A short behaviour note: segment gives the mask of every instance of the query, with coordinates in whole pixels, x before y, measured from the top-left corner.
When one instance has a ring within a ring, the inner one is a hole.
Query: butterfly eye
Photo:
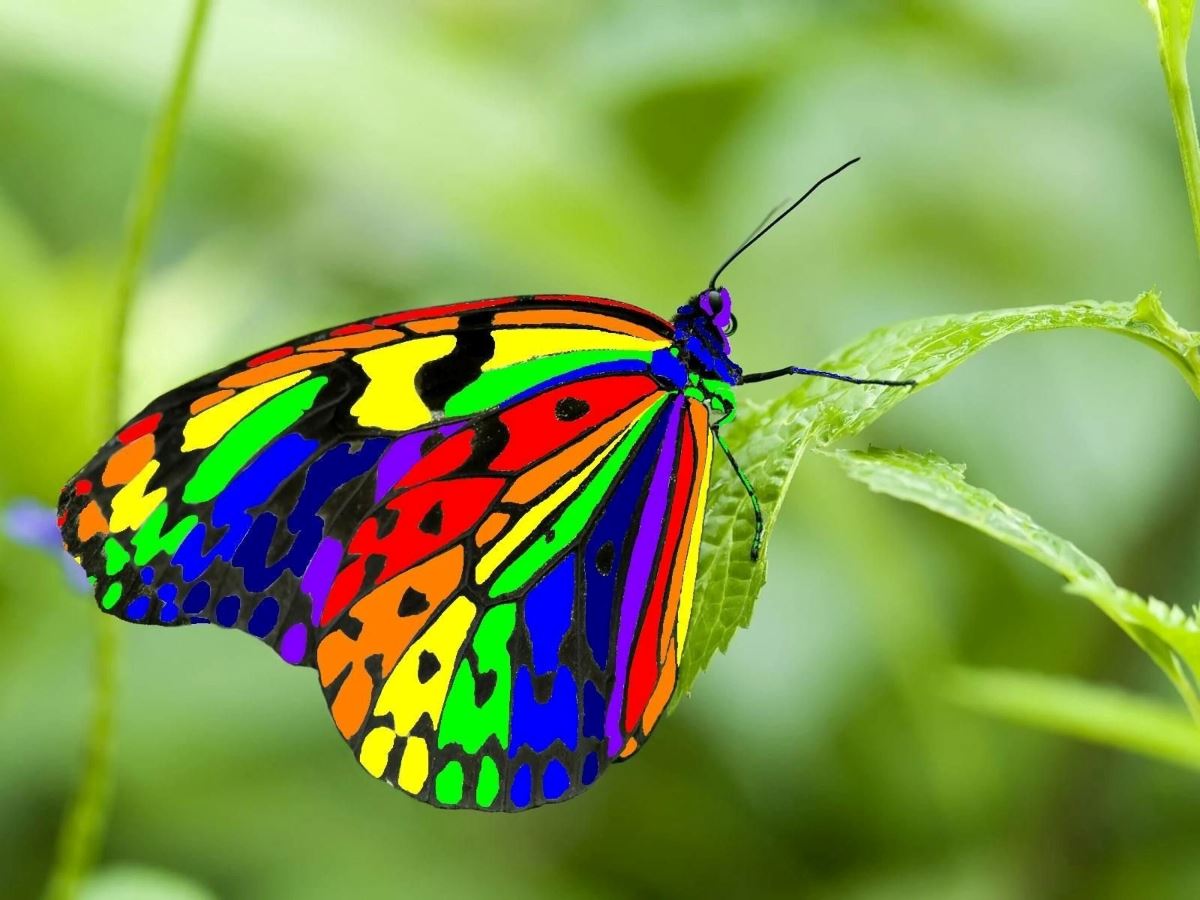
[[[709,306],[711,310],[711,315],[714,317],[720,316],[724,308],[724,299],[719,291],[714,290],[709,292],[707,296]]]
[[[726,336],[730,336],[734,335],[738,327],[738,322],[736,316],[730,312],[730,321],[723,330]]]

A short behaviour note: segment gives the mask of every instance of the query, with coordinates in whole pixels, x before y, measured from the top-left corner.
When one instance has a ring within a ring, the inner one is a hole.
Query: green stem
[[[211,0],[194,0],[187,32],[170,89],[158,117],[149,149],[130,207],[124,247],[113,296],[112,357],[104,384],[107,432],[121,425],[121,390],[124,374],[124,347],[129,316],[148,245],[163,202],[166,184],[174,161],[179,133]],[[77,896],[88,873],[100,854],[113,787],[114,721],[117,680],[118,635],[115,618],[98,614],[95,619],[94,698],[88,733],[83,779],[61,826],[54,864],[45,896],[54,900],[68,900]]]
[[[943,684],[944,694],[953,702],[975,712],[994,716],[1027,726],[1150,756],[1195,770],[1200,768],[1200,738],[1192,721],[1161,701],[1128,694],[1120,690],[1025,672],[963,668],[954,668],[948,672]]]
[[[199,48],[212,0],[195,0],[186,39],[177,65],[172,85],[159,116],[139,183],[134,194],[127,227],[125,246],[117,276],[114,304],[114,350],[110,371],[109,411],[113,422],[121,423],[120,398],[125,358],[123,347],[129,313],[148,244],[160,211],[167,181],[173,164],[181,122],[190,88]]]
[[[1188,77],[1186,60],[1191,26],[1193,0],[1162,0],[1151,7],[1158,28],[1160,48],[1160,59],[1163,70],[1184,173],[1197,249],[1200,253],[1200,145]]]
[[[86,764],[82,781],[61,827],[54,865],[46,895],[53,900],[68,900],[77,896],[83,881],[98,856],[105,828],[112,789],[113,727],[116,693],[117,621],[109,616],[98,614],[95,618],[94,698],[86,747]]]

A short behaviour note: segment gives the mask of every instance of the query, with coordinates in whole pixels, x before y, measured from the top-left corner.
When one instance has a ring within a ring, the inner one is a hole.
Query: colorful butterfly
[[[746,241],[717,272],[710,287],[679,308],[672,323],[631,305],[592,297],[549,295],[509,297],[386,315],[303,337],[193,381],[157,399],[112,438],[62,491],[58,519],[67,547],[89,574],[101,610],[129,621],[170,626],[211,622],[258,636],[291,664],[316,668],[335,725],[368,773],[436,806],[513,811],[573,797],[644,743],[669,703],[688,632],[700,534],[714,444],[723,450],[750,493],[759,524],[751,554],[757,557],[762,531],[757,499],[718,431],[736,411],[732,387],[796,372],[861,380],[796,368],[747,376],[729,357],[733,301],[715,280],[729,263],[799,202]]]

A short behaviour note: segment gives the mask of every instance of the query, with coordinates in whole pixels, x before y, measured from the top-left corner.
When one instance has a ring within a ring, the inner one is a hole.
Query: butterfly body
[[[374,318],[298,339],[196,380],[157,399],[107,443],[64,489],[59,506],[64,541],[91,577],[101,609],[129,621],[170,626],[209,623],[248,632],[269,644],[289,663],[315,668],[336,726],[366,771],[429,803],[456,808],[518,810],[574,796],[643,744],[667,707],[686,639],[716,423],[732,414],[732,388],[742,372],[728,357],[729,297],[687,303],[672,323],[637,308],[598,298],[550,295],[502,298]]]

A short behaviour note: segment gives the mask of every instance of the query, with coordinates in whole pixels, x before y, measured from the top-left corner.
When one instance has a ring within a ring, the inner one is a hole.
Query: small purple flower
[[[34,500],[22,499],[13,502],[3,509],[0,528],[7,537],[17,543],[40,550],[60,559],[69,583],[73,587],[90,593],[91,587],[81,566],[64,549],[55,511]]]

